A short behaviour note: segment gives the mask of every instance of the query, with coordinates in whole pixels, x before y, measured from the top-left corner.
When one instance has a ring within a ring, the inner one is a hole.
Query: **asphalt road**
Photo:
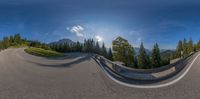
[[[185,77],[178,82],[172,85],[166,87],[151,89],[140,89],[127,87],[116,83],[106,76],[98,64],[92,59],[90,55],[82,54],[72,55],[68,57],[61,59],[49,59],[30,55],[24,52],[23,49],[8,49],[0,52],[0,99],[200,99],[200,57],[197,58],[192,67]]]

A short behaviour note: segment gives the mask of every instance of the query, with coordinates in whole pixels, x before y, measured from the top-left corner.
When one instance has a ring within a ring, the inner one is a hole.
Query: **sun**
[[[101,42],[103,39],[101,36],[97,35],[95,37],[98,42]]]

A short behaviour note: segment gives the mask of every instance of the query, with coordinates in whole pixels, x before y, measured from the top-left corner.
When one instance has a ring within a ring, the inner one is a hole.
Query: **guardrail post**
[[[123,71],[122,70],[117,64],[112,63],[113,67],[114,70],[119,73]]]
[[[99,57],[100,63],[102,63],[102,59],[103,58]]]

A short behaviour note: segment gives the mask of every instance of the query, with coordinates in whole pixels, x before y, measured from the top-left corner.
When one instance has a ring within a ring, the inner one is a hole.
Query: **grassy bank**
[[[25,53],[26,52],[30,54],[39,56],[48,57],[59,57],[64,56],[64,54],[54,51],[50,50],[46,50],[41,48],[30,47],[30,48],[25,49]]]
[[[10,47],[12,48],[20,48],[27,47],[29,45],[27,44],[17,44],[19,45],[14,45]]]

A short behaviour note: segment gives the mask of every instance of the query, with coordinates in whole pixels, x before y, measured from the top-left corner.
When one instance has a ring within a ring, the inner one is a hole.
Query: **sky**
[[[82,41],[88,38],[92,38],[100,42],[105,42],[107,47],[111,47],[112,42],[116,37],[121,36],[128,40],[134,47],[138,47],[142,41],[147,49],[151,49],[154,44],[157,43],[159,44],[161,49],[175,49],[178,40],[182,40],[184,38],[192,38],[195,43],[200,39],[200,2],[197,0],[194,1],[190,0],[124,0],[0,0],[0,38],[1,40],[4,36],[8,36],[16,33],[20,33],[24,37],[28,39],[41,41],[47,43],[61,39],[68,38],[74,41]]]

